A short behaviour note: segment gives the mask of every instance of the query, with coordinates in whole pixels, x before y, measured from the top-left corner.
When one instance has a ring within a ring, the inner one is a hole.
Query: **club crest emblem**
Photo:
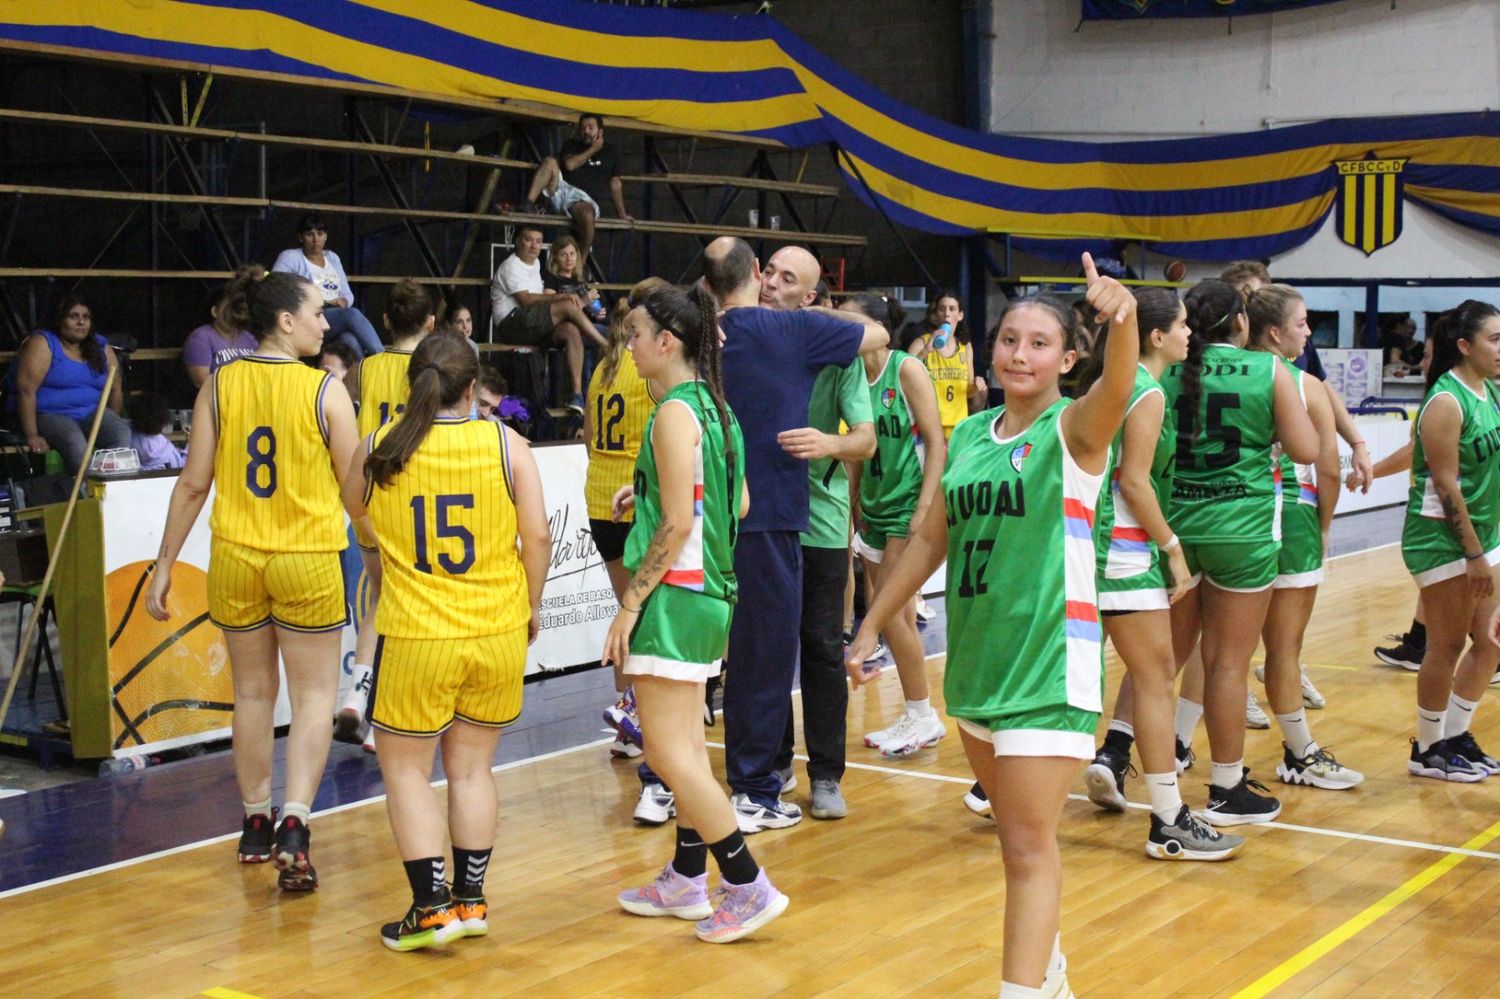
[[[1023,462],[1032,450],[1032,446],[1029,442],[1013,448],[1010,454],[1010,462],[1017,473],[1021,472]]]
[[[887,409],[893,408],[896,397],[896,390],[893,388],[885,388],[881,394],[881,403]]]

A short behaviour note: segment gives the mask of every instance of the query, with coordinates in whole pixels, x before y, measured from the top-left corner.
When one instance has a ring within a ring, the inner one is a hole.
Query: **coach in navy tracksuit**
[[[705,282],[722,305],[724,392],[744,434],[751,511],[741,523],[734,557],[739,593],[730,634],[723,706],[728,775],[739,825],[744,834],[793,825],[801,820],[801,808],[779,798],[781,782],[773,767],[785,732],[796,663],[802,600],[802,557],[800,535],[808,526],[807,463],[786,453],[777,442],[780,432],[806,426],[809,400],[817,374],[826,366],[846,367],[858,354],[885,346],[889,337],[883,326],[856,315],[821,309],[778,311],[759,307],[760,267],[747,243],[735,237],[720,237],[705,250]]]

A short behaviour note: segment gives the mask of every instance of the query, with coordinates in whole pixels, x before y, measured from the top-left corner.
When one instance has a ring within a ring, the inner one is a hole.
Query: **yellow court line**
[[[1356,672],[1361,671],[1363,667],[1323,663],[1303,663],[1303,666],[1321,669]],[[1264,665],[1264,659],[1252,659],[1252,665]]]
[[[216,987],[205,991],[200,994],[214,999],[259,999],[261,998],[247,993],[240,992],[223,987]]]
[[[1465,854],[1450,854],[1409,879],[1377,902],[1328,933],[1234,995],[1231,999],[1261,999],[1324,956],[1367,928],[1400,904],[1417,894],[1467,859]],[[1500,837],[1499,821],[1463,844],[1463,849],[1478,850]]]

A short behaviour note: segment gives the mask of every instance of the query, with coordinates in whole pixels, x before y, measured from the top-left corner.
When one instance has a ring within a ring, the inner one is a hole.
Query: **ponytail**
[[[1178,426],[1179,438],[1185,434],[1190,441],[1196,439],[1204,352],[1207,345],[1214,343],[1228,343],[1232,338],[1236,319],[1245,312],[1244,299],[1233,285],[1219,279],[1205,279],[1194,286],[1184,297],[1188,324],[1191,332],[1187,357],[1182,365],[1180,408],[1191,414],[1189,427]]]
[[[730,470],[734,468],[736,455],[729,429],[732,416],[724,396],[722,368],[722,355],[717,318],[718,303],[714,296],[698,283],[685,291],[672,285],[660,287],[646,295],[641,304],[658,327],[669,330],[682,342],[684,360],[692,364],[697,378],[704,383],[713,402],[724,433],[726,459]]]
[[[1294,304],[1303,300],[1299,292],[1289,285],[1272,283],[1264,285],[1246,295],[1246,307],[1250,328],[1250,343],[1261,347],[1271,327],[1283,328],[1292,315]]]
[[[288,272],[272,272],[268,274],[259,268],[248,268],[241,271],[246,275],[245,293],[248,309],[249,331],[259,343],[276,331],[280,313],[295,313],[301,308],[306,291],[314,286],[306,279]],[[235,281],[241,280],[238,274]]]
[[[651,292],[670,285],[663,278],[649,277],[635,284],[627,298],[618,300],[611,314],[607,346],[600,364],[602,386],[610,388],[613,384],[630,337],[625,320],[631,310],[642,305],[647,295]]]
[[[1180,303],[1175,290],[1151,286],[1136,289],[1134,293],[1137,303],[1137,320],[1141,357],[1145,355],[1152,333],[1159,330],[1165,333],[1171,328],[1176,318]],[[1092,352],[1078,380],[1077,391],[1079,396],[1084,395],[1102,375],[1110,326],[1107,322],[1096,337]]]
[[[403,415],[367,456],[364,467],[366,476],[372,486],[388,486],[410,461],[425,440],[439,412],[457,405],[478,374],[478,362],[465,337],[446,331],[425,337],[413,353],[406,373],[410,391]]]
[[[1441,314],[1427,333],[1433,340],[1433,351],[1426,378],[1425,388],[1429,391],[1440,377],[1461,362],[1462,354],[1458,347],[1458,340],[1468,340],[1471,344],[1485,324],[1492,318],[1500,315],[1500,309],[1488,303],[1470,299]]]

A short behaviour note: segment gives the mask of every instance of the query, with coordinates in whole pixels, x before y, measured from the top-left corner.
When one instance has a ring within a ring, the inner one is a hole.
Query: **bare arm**
[[[862,461],[874,454],[876,443],[873,423],[861,423],[849,428],[848,432],[843,434],[823,432],[811,427],[798,428],[778,433],[777,440],[782,450],[793,457],[804,460],[815,460],[823,458],[850,461]]]
[[[1161,393],[1153,392],[1143,396],[1126,415],[1118,467],[1120,495],[1142,529],[1146,531],[1167,563],[1172,581],[1169,599],[1173,604],[1187,592],[1190,576],[1182,549],[1159,503],[1150,473],[1164,417],[1165,401]]]
[[[106,371],[114,369],[116,373],[111,385],[108,408],[117,414],[123,413],[124,399],[122,380],[118,371],[118,359],[113,348],[105,344],[104,353],[106,364]]]
[[[610,178],[609,182],[612,200],[616,211],[617,217],[626,221],[632,221],[633,217],[626,210],[623,197],[623,185],[621,179],[618,175]]]
[[[907,349],[908,353],[915,358],[922,359],[929,350],[930,339],[930,335],[922,335],[915,338]]]
[[[358,399],[360,395],[361,376],[363,360],[361,359],[348,369],[342,381],[351,400]]]
[[[1296,463],[1309,464],[1316,462],[1321,446],[1321,442],[1291,375],[1283,364],[1274,364],[1273,411],[1276,435],[1285,453]]]
[[[38,435],[36,419],[36,405],[37,393],[51,365],[51,354],[44,336],[36,334],[29,337],[23,344],[15,361],[16,366],[15,387],[18,418],[21,433],[27,437],[33,451],[47,451],[48,443]]]
[[[547,290],[540,292],[518,291],[512,293],[511,297],[521,306],[530,306],[542,302],[548,302],[557,296],[558,292]]]
[[[521,558],[526,578],[530,609],[529,639],[534,641],[539,631],[539,613],[551,556],[551,537],[540,474],[528,444],[523,437],[507,427],[501,430],[506,436]]]
[[[940,492],[940,483],[946,460],[947,446],[943,434],[935,387],[921,362],[911,359],[902,362],[898,375],[903,390],[908,400],[924,452],[923,461],[923,481],[911,523],[919,524]]]
[[[1331,525],[1341,486],[1341,469],[1337,443],[1338,438],[1333,407],[1329,394],[1309,390],[1308,399],[1309,415],[1318,434],[1321,444],[1315,467],[1318,500],[1317,504],[1321,530],[1326,533]]]
[[[1061,417],[1061,429],[1072,457],[1085,471],[1096,474],[1103,471],[1108,449],[1123,420],[1134,386],[1139,356],[1139,339],[1134,296],[1123,285],[1111,278],[1100,276],[1090,255],[1085,253],[1083,259],[1085,273],[1088,278],[1087,302],[1110,326],[1102,374],[1084,397],[1064,411]]]
[[[1342,397],[1329,386],[1323,382],[1331,407],[1337,433],[1351,448],[1351,490],[1356,488],[1363,493],[1368,493],[1375,477],[1369,449],[1349,413]]]
[[[1439,395],[1427,404],[1420,418],[1419,429],[1431,481],[1440,499],[1446,520],[1464,555],[1465,569],[1471,595],[1483,598],[1493,592],[1493,582],[1484,547],[1472,523],[1462,492],[1459,476],[1459,445],[1462,427],[1462,414],[1457,403],[1451,396]]]
[[[190,381],[195,389],[201,388],[208,378],[211,372],[209,366],[189,365],[185,365],[185,370]]]
[[[590,145],[583,148],[576,153],[562,157],[561,164],[563,170],[570,172],[579,168],[595,153],[602,149],[603,141],[602,135]]]
[[[213,403],[214,383],[212,377],[200,390],[196,398],[186,461],[171,495],[163,536],[147,596],[146,609],[154,619],[165,621],[171,616],[166,604],[170,590],[172,570],[184,543],[199,515],[213,485],[217,432]]]
[[[1400,448],[1394,451],[1375,464],[1373,472],[1375,479],[1410,471],[1412,464],[1414,446],[1413,442],[1409,441]]]
[[[856,686],[871,677],[861,666],[874,650],[880,631],[918,592],[922,585],[943,562],[947,554],[948,530],[947,516],[927,516],[918,521],[905,549],[892,567],[882,569],[891,575],[882,579],[882,586],[874,602],[868,609],[855,640],[846,653],[846,670]]]

